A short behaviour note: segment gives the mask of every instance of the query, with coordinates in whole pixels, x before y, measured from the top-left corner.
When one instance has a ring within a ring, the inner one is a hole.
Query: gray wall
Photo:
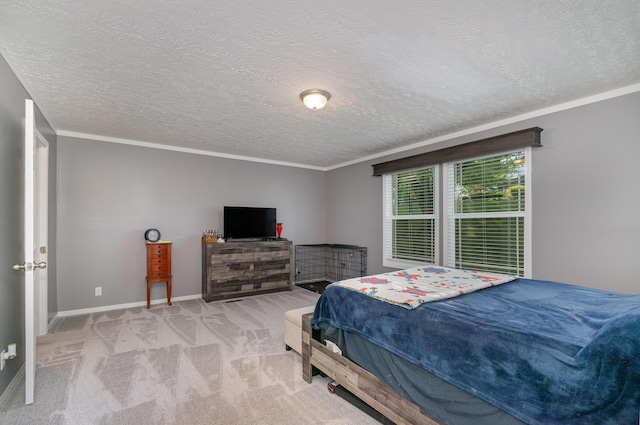
[[[6,363],[6,367],[0,374],[0,394],[2,394],[24,362],[24,273],[12,271],[11,265],[23,262],[23,198],[24,182],[23,176],[24,158],[24,129],[25,99],[30,97],[3,58],[0,55],[0,135],[0,202],[2,209],[0,225],[0,350],[5,348],[10,343],[17,343],[18,358]],[[36,110],[36,126],[47,140],[50,147],[50,170],[49,247],[49,262],[54,264],[49,271],[49,307],[51,315],[56,313],[57,305],[55,262],[56,255],[55,208],[56,169],[55,162],[56,139],[51,128],[40,112]]]
[[[59,179],[58,212],[59,252],[58,258],[59,310],[63,311],[146,301],[146,255],[143,234],[148,227],[158,228],[163,238],[173,241],[173,297],[201,294],[201,235],[204,228],[222,230],[223,205],[275,207],[284,228],[282,235],[296,243],[323,243],[325,239],[326,194],[325,172],[320,171],[197,155],[149,148],[64,137],[58,137],[58,161]],[[152,285],[152,299],[166,299],[164,284]],[[103,295],[97,298],[93,289],[101,285]]]
[[[369,273],[387,271],[382,265],[382,179],[371,176],[371,164],[533,126],[543,127],[542,140],[545,147],[534,149],[533,156],[533,274],[534,278],[555,280],[621,292],[638,293],[640,289],[632,279],[633,260],[640,255],[640,227],[635,218],[640,207],[640,192],[634,181],[635,167],[623,163],[623,158],[636,158],[640,153],[640,144],[636,142],[640,133],[640,92],[443,142],[436,145],[324,172],[64,137],[58,140],[58,229],[59,233],[58,278],[59,311],[145,301],[145,258],[143,233],[146,228],[156,227],[174,243],[174,296],[200,294],[200,235],[203,228],[222,228],[222,209],[224,205],[268,206],[278,207],[278,220],[284,222],[284,235],[298,244],[331,242],[367,246]],[[164,299],[163,284],[153,286],[152,299]],[[103,287],[103,297],[94,297],[95,286]]]
[[[532,167],[533,225],[533,278],[552,280],[626,293],[640,293],[636,262],[640,257],[640,187],[638,183],[638,166],[635,162],[640,156],[640,92],[552,114],[459,138],[438,144],[330,171],[327,177],[327,239],[332,242],[351,243],[367,246],[369,250],[368,262],[370,274],[390,270],[382,267],[382,178],[372,176],[372,164],[535,126],[542,127],[542,147],[533,149]]]

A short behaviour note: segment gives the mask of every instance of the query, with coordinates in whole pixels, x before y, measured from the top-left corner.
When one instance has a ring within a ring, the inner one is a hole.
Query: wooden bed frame
[[[314,375],[321,371],[364,402],[398,425],[442,425],[414,403],[404,398],[369,372],[348,359],[334,352],[328,348],[319,340],[320,331],[313,330],[311,326],[312,313],[302,315],[302,343],[303,379],[310,384]]]

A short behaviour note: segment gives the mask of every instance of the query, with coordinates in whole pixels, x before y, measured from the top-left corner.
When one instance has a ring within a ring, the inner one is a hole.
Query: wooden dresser
[[[202,297],[207,302],[215,300],[233,298],[262,293],[288,290],[292,290],[292,241],[238,241],[222,243],[202,243]]]
[[[147,252],[147,274],[146,278],[147,284],[147,309],[150,309],[150,296],[151,284],[157,282],[166,282],[167,299],[169,307],[171,304],[172,275],[171,268],[171,252],[172,244],[169,242],[146,242]]]

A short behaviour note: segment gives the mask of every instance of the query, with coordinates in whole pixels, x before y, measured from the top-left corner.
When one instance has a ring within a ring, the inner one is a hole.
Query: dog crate
[[[295,273],[294,284],[322,283],[330,283],[351,278],[364,276],[367,275],[367,248],[353,245],[325,244],[317,244],[313,245],[295,245]]]

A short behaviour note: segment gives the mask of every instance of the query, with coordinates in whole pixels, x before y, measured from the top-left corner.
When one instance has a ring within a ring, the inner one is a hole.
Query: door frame
[[[34,237],[36,249],[34,253],[34,262],[48,262],[48,197],[49,181],[48,177],[49,163],[49,144],[45,137],[35,128],[35,137],[34,180],[36,192],[34,198],[34,222],[35,228]],[[46,335],[48,331],[48,267],[34,274],[35,322],[35,328],[36,336]]]
[[[30,99],[25,99],[24,166],[24,189],[23,249],[24,261],[22,270],[24,270],[24,302],[25,374],[25,405],[33,404],[34,398],[36,355],[35,310],[34,293],[34,272],[33,268],[34,252],[34,182],[35,173],[34,162],[36,154],[36,144],[35,103]]]

